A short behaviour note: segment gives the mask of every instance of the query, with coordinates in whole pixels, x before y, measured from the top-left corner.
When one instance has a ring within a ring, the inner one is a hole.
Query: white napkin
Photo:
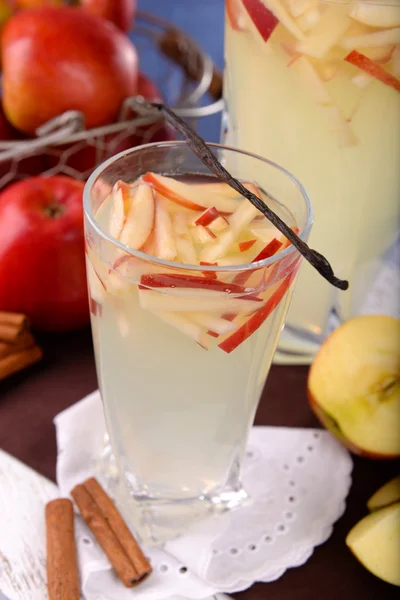
[[[344,512],[346,496],[350,487],[352,462],[348,452],[327,432],[319,430],[286,428],[256,427],[251,431],[242,481],[252,500],[244,508],[216,517],[211,517],[197,524],[182,536],[167,543],[163,549],[145,549],[155,571],[145,582],[133,590],[127,590],[115,577],[107,559],[82,521],[78,520],[77,539],[84,594],[87,600],[163,600],[175,594],[195,599],[204,598],[218,592],[236,592],[248,588],[256,581],[273,581],[282,575],[287,568],[301,565],[310,557],[315,546],[322,543],[330,536],[333,524]],[[99,392],[95,392],[55,417],[58,449],[57,482],[63,495],[68,495],[72,487],[98,471],[98,462],[104,448],[105,426]]]

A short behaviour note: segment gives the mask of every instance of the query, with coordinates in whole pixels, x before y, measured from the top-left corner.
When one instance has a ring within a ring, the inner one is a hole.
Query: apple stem
[[[53,219],[56,219],[60,217],[65,213],[64,209],[61,205],[57,204],[49,204],[45,207],[44,211],[47,216]]]
[[[259,198],[247,189],[222,166],[204,140],[177,115],[168,107],[164,104],[144,101],[137,101],[138,106],[143,109],[155,109],[163,113],[169,123],[182,134],[193,152],[209,169],[219,179],[227,184],[251,202],[296,248],[311,265],[329,282],[334,286],[342,290],[348,290],[349,282],[336,277],[330,264],[326,258],[317,251],[312,249],[274,212]],[[271,195],[267,193],[270,198],[275,199]]]

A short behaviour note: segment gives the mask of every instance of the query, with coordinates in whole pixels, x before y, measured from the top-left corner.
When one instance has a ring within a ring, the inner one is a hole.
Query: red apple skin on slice
[[[255,244],[257,240],[256,239],[252,239],[250,240],[246,240],[244,241],[239,243],[239,248],[240,252],[244,252],[248,250]]]
[[[207,277],[208,277],[211,279],[217,279],[218,277],[216,272],[212,271],[205,271],[201,272]],[[217,262],[213,263],[203,262],[205,261],[200,261],[200,265],[205,266],[218,266],[218,264]]]
[[[242,9],[241,4],[241,0],[226,0],[226,13],[228,21],[233,30],[237,31],[241,31],[244,29],[243,20],[241,16],[241,11]]]
[[[243,3],[249,15],[264,41],[267,42],[279,22],[273,13],[263,4],[262,0],[242,0]]]
[[[245,296],[248,299],[260,301],[261,299],[247,293],[244,287],[235,283],[228,283],[206,276],[198,277],[194,275],[175,274],[145,274],[141,276],[140,285],[144,288],[182,288],[205,289],[212,291],[216,291],[236,294]]]
[[[263,260],[272,256],[281,248],[282,244],[280,241],[275,238],[273,238],[258,255],[254,258],[252,262]],[[234,283],[238,285],[244,286],[251,275],[254,271],[243,271],[238,273],[233,280],[233,284]]]
[[[149,172],[142,177],[143,181],[151,185],[163,196],[179,205],[192,210],[197,211],[201,211],[205,209],[205,207],[198,204],[194,203],[175,193],[166,186],[165,186],[155,177],[153,173]]]
[[[143,247],[153,230],[155,207],[153,190],[148,184],[140,184],[134,193],[131,206],[126,218],[125,222],[120,235],[120,241],[124,244],[133,249],[139,250]]]
[[[345,61],[357,67],[361,70],[367,73],[382,83],[391,87],[398,92],[400,92],[400,81],[395,77],[386,71],[378,64],[376,62],[357,51],[354,50],[345,57]]]
[[[201,225],[205,227],[206,227],[216,219],[219,215],[220,214],[215,207],[210,207],[199,216],[195,221],[195,225]]]
[[[225,353],[230,353],[234,350],[259,329],[264,322],[278,305],[288,290],[297,272],[297,269],[287,276],[277,289],[261,308],[255,313],[237,330],[231,335],[218,345]]]

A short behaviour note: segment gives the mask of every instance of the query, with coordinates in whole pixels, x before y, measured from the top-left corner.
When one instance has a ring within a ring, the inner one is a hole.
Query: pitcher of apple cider
[[[400,203],[400,0],[226,0],[225,71],[226,128],[223,133],[224,142],[264,156],[284,166],[304,183],[315,209],[315,222],[310,244],[331,258],[334,269],[351,283],[349,292],[338,294],[305,263],[302,268],[277,355],[284,361],[295,355],[304,362],[308,362],[328,332],[331,314],[343,321],[360,311],[367,292],[376,275],[377,260],[393,242],[399,229]]]

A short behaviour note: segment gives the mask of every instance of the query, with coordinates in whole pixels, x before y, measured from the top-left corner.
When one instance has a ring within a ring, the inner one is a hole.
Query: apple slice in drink
[[[205,328],[209,331],[213,332],[215,338],[219,335],[224,335],[233,331],[238,328],[236,324],[219,316],[204,312],[195,312],[193,313],[188,313],[187,315],[190,320]]]
[[[257,241],[256,239],[248,239],[250,240],[245,240],[239,243],[239,248],[240,252],[245,252],[251,248]]]
[[[371,4],[364,1],[366,0],[360,0],[351,6],[349,16],[353,19],[371,27],[384,28],[391,28],[400,26],[400,5],[378,4]]]
[[[382,30],[356,36],[350,36],[344,37],[341,41],[341,45],[344,49],[351,50],[361,48],[378,47],[390,45],[395,45],[400,43],[400,27],[390,29]]]
[[[225,7],[226,5],[226,15],[229,23],[233,30],[238,31],[243,31],[245,28],[245,19],[243,13],[243,9],[242,0],[226,0]]]
[[[229,353],[233,351],[254,333],[255,333],[282,300],[289,288],[296,274],[297,270],[295,270],[282,281],[284,282],[279,282],[278,286],[261,308],[260,308],[241,326],[232,334],[222,342],[218,346],[227,353]]]
[[[291,67],[297,76],[305,91],[320,110],[326,121],[331,132],[335,135],[339,147],[351,147],[357,145],[358,141],[353,132],[350,125],[343,115],[338,107],[334,103],[323,82],[320,78],[317,71],[306,56],[301,56],[292,62]]]
[[[226,255],[229,251],[234,243],[248,225],[259,212],[257,208],[247,200],[241,200],[237,209],[230,218],[229,224],[229,228],[222,232],[215,244],[205,247],[200,254],[200,260],[208,262],[212,262]]]
[[[176,212],[172,217],[174,234],[175,234],[175,241],[178,261],[185,264],[189,264],[193,265],[198,263],[197,255],[191,238],[185,215],[180,212]]]
[[[229,224],[228,220],[224,217],[220,215],[215,220],[210,223],[209,228],[211,231],[215,232],[219,232],[224,230],[228,228]]]
[[[222,314],[225,312],[233,312],[245,314],[251,313],[259,309],[262,300],[258,298],[250,300],[244,296],[240,297],[229,297],[226,293],[199,289],[194,293],[192,288],[187,289],[181,288],[179,291],[181,295],[142,288],[138,289],[140,304],[142,308],[153,311],[163,310],[173,312],[216,312]]]
[[[390,87],[399,92],[400,92],[400,80],[389,73],[382,67],[372,60],[363,55],[354,49],[351,53],[346,56],[345,60],[349,63],[357,67],[369,75],[373,77],[382,83]]]
[[[91,298],[98,304],[102,304],[104,300],[106,289],[104,284],[96,272],[91,262],[89,257],[87,257],[86,264],[86,268],[88,284],[89,289]]]
[[[209,225],[217,218],[220,214],[217,209],[213,206],[205,210],[200,216],[195,218],[193,225],[200,225],[205,227]],[[206,191],[205,189],[205,193],[207,193]]]
[[[304,54],[321,59],[329,52],[331,48],[337,44],[350,26],[351,21],[347,14],[348,10],[348,6],[330,5],[328,3],[321,17],[316,25],[305,41],[298,43],[295,48],[298,52]]]
[[[229,214],[235,211],[240,201],[238,198],[220,196],[217,194],[206,194],[202,191],[198,190],[195,186],[177,180],[173,178],[160,175],[152,172],[147,172],[141,179],[152,186],[162,196],[186,208],[197,211],[201,211],[214,206],[220,212]]]
[[[296,19],[296,23],[303,33],[307,33],[311,30],[317,25],[321,18],[321,12],[319,7],[315,6],[308,10],[303,14]]]
[[[126,218],[131,206],[131,199],[130,187],[122,181],[117,181],[112,190],[111,194],[113,201],[113,206],[111,214],[110,229],[110,235],[118,240],[124,226]]]
[[[200,326],[192,321],[187,317],[176,312],[169,312],[165,310],[151,310],[152,314],[167,324],[177,329],[192,339],[205,349],[209,349],[209,338]]]
[[[293,35],[297,40],[304,40],[304,34],[299,28],[294,20],[284,6],[281,0],[242,0],[243,4],[264,42],[267,42],[273,32],[279,23]]]
[[[140,184],[133,192],[130,208],[120,234],[120,241],[130,248],[138,250],[143,247],[150,235],[153,229],[155,206],[153,189],[148,184]]]
[[[400,79],[400,46],[396,46],[392,55],[392,70],[393,74],[395,77]]]
[[[157,257],[166,260],[175,260],[177,253],[175,238],[173,232],[171,219],[167,209],[167,204],[164,199],[158,196],[156,200],[155,213],[155,223],[154,236],[155,252]]]
[[[265,243],[269,243],[273,239],[274,235],[275,228],[270,224],[266,221],[259,221],[261,222],[254,221],[249,227],[250,232],[255,236],[261,241]]]
[[[316,6],[315,0],[286,0],[286,3],[288,6],[290,14],[294,17],[298,17]]]
[[[215,242],[217,237],[208,227],[203,227],[201,224],[190,229],[191,235],[195,244],[202,246],[211,242]]]
[[[238,284],[221,281],[209,276],[200,276],[176,273],[152,273],[148,274],[143,274],[140,279],[140,286],[146,288],[178,288],[213,291],[222,292],[228,294],[245,295],[249,290]]]

